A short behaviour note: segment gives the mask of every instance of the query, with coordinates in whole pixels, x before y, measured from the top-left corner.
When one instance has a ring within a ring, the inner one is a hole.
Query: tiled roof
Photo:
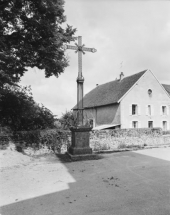
[[[132,87],[147,70],[144,70],[144,71],[134,74],[134,75],[123,78],[121,81],[119,80],[112,81],[98,86],[85,95],[83,99],[84,107],[84,108],[88,108],[97,106],[101,106],[110,104],[117,103],[128,90]],[[72,109],[76,109],[77,106],[76,106]]]
[[[168,85],[162,84],[162,85],[168,93],[170,96],[170,85]]]

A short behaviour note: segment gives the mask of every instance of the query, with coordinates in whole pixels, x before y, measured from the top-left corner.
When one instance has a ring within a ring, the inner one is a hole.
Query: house
[[[146,70],[127,77],[123,77],[123,73],[120,74],[120,78],[116,80],[100,85],[96,86],[96,88],[92,90],[84,96],[83,100],[84,104],[84,123],[88,123],[86,122],[89,121],[93,124],[93,129],[102,129],[111,127],[128,128],[147,128],[160,127],[166,130],[170,129],[170,85],[162,85],[155,76],[150,70]],[[76,111],[76,106],[72,109]]]

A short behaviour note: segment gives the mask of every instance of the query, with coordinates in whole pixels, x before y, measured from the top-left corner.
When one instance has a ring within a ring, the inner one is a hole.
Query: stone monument
[[[78,43],[79,44],[75,43],[76,46],[67,45],[66,44],[65,49],[70,49],[75,50],[76,54],[78,51],[78,68],[77,87],[77,125],[79,125],[75,128],[71,128],[72,137],[71,144],[70,148],[68,150],[68,154],[72,157],[70,158],[75,158],[80,156],[92,154],[92,150],[89,145],[89,133],[91,129],[90,127],[85,127],[83,124],[83,88],[84,78],[82,74],[82,54],[85,54],[85,51],[91,52],[93,53],[97,51],[96,49],[92,48],[86,48],[84,44],[82,46],[82,37],[80,36],[78,36]]]

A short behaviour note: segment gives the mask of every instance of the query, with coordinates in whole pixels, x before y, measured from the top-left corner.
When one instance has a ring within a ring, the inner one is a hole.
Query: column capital
[[[76,79],[77,83],[84,83],[84,77],[77,77],[77,81]]]

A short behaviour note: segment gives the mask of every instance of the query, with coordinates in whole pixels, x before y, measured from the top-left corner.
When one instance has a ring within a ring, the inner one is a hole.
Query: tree
[[[1,92],[0,105],[0,122],[1,126],[7,126],[13,130],[14,131],[31,130],[38,129],[53,128],[54,126],[54,117],[52,113],[46,108],[42,105],[42,106],[38,105],[33,99],[30,87],[20,87],[12,86],[6,85]]]
[[[73,36],[76,30],[68,25],[64,29],[62,25],[66,20],[64,13],[64,0],[1,0],[0,5],[0,77],[3,76],[3,81],[0,82],[1,86],[10,82],[18,82],[23,74],[27,71],[26,67],[36,67],[40,69],[45,69],[45,76],[48,77],[55,75],[56,77],[63,72],[68,63],[67,57],[64,54],[63,44],[76,40]]]
[[[72,111],[66,111],[66,112],[62,114],[61,118],[59,120],[61,124],[61,127],[64,129],[68,130],[72,127],[77,127],[77,118],[76,114]]]

